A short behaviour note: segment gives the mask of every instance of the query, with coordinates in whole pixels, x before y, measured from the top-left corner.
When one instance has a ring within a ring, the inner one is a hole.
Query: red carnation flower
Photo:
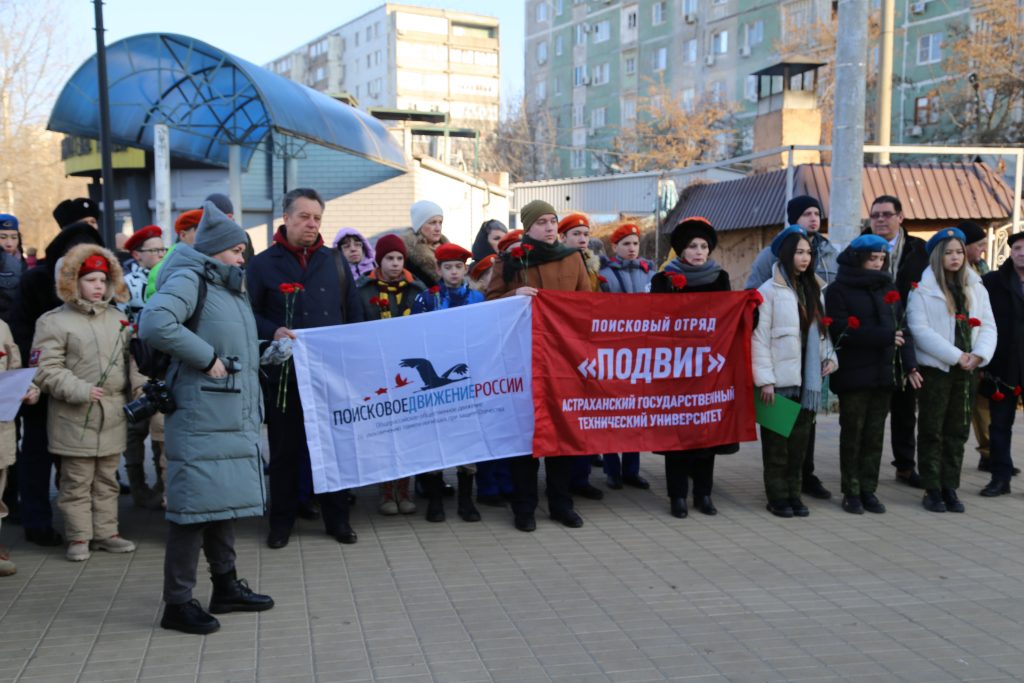
[[[885,294],[883,299],[884,303],[891,305],[901,300],[901,296],[897,290],[891,290]]]
[[[130,321],[126,320],[120,320],[120,325],[121,323],[122,328],[126,328],[130,326],[131,325]]]
[[[968,320],[969,327],[974,328],[981,327],[982,323],[979,319],[972,317]]]
[[[1002,392],[997,389],[991,396],[991,400],[999,402],[1005,399],[1007,397]]]
[[[281,283],[279,286],[279,291],[284,294],[289,294],[294,293],[295,289],[293,283]]]
[[[823,325],[827,328],[827,327],[831,327],[834,321],[832,317],[826,316],[824,317],[823,317],[821,321]]]
[[[440,286],[436,285],[433,285],[429,290],[430,293],[435,295],[440,293]]]
[[[855,316],[849,316],[847,320],[847,324],[848,328],[854,330],[858,329],[861,325],[861,321]]]
[[[599,275],[598,276],[598,281],[606,284],[608,281],[606,277]]]
[[[137,325],[139,324],[133,324],[132,327],[132,329],[134,333],[138,333],[139,326]]]
[[[372,305],[379,305],[381,301],[379,297],[373,296],[368,302]]]
[[[955,320],[960,321],[965,321],[967,319],[965,315],[961,314],[956,314],[955,316]]]
[[[2,358],[6,356],[7,354],[6,352],[2,351],[0,351],[0,358]]]
[[[670,280],[672,287],[676,289],[685,289],[687,282],[686,276],[680,273],[676,273],[671,275]]]
[[[919,285],[919,283],[917,282],[911,282],[910,287],[912,289],[917,289]]]
[[[1023,389],[1022,389],[1021,385],[1017,385],[1012,389],[1013,396],[1018,397],[1022,394]]]
[[[522,259],[526,253],[521,245],[510,250],[511,257],[518,259]]]
[[[304,290],[304,286],[300,283],[292,283],[293,288],[295,292],[305,291]]]
[[[520,246],[522,250],[527,253],[533,251],[535,247],[532,245],[528,244],[524,244]]]

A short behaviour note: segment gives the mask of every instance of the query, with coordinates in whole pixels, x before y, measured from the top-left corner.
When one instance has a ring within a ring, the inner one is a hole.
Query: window
[[[372,66],[372,54],[367,54],[366,57],[366,67],[369,68]]]
[[[360,34],[357,30],[354,35],[354,43],[357,48],[360,44]]]
[[[938,97],[931,95],[932,96],[919,97],[915,99],[915,103],[914,124],[920,126],[931,124],[938,123],[940,115]]]
[[[812,0],[793,0],[782,7],[782,29],[784,38],[789,31],[799,31],[810,26],[813,22],[813,11]]]
[[[686,63],[693,64],[697,62],[698,56],[698,42],[696,38],[686,41],[684,57]]]
[[[600,107],[592,110],[591,113],[591,122],[590,127],[595,129],[604,127],[606,124],[606,107]]]
[[[542,80],[536,84],[536,95],[538,100],[544,100],[546,97],[546,81]]]
[[[621,113],[623,122],[627,124],[635,123],[637,117],[636,104],[636,100],[631,98],[623,98],[621,101]]]
[[[548,58],[548,45],[546,41],[542,41],[536,44],[536,59],[538,64],[542,65],[546,63]]]
[[[379,21],[374,23],[374,36],[375,38],[380,36],[380,27],[381,25]]]
[[[682,5],[682,11],[683,15],[696,15],[697,11],[698,0],[683,0]]]
[[[562,95],[561,77],[556,75],[554,78],[554,94],[557,96]]]
[[[324,79],[326,75],[326,69],[322,66],[320,66],[315,69],[314,78],[315,83]]]
[[[725,89],[723,81],[712,81],[710,89],[710,97],[713,102],[720,102],[724,99]]]
[[[624,58],[624,72],[628,75],[632,75],[636,73],[636,56],[628,56]]]
[[[574,105],[572,111],[572,123],[573,127],[582,127],[584,120],[584,105]]]
[[[594,36],[593,43],[599,43],[610,40],[610,21],[605,20],[596,24],[594,28]]]
[[[743,44],[747,46],[754,46],[763,42],[764,38],[764,23],[761,19],[754,22],[745,24],[743,28],[744,35]]]
[[[555,15],[560,17],[563,13],[564,9],[564,0],[555,0],[554,4],[555,10]]]
[[[636,10],[631,10],[627,15],[627,28],[633,29],[637,28],[638,14]]]
[[[586,151],[582,149],[573,149],[571,152],[570,167],[574,170],[584,169],[586,165]]]
[[[315,58],[323,54],[326,54],[328,50],[328,38],[324,38],[309,46],[309,55],[311,58]]]
[[[657,71],[662,71],[666,69],[667,65],[667,47],[660,47],[652,54],[651,65],[652,70]]]
[[[373,36],[373,27],[371,26],[367,26],[366,29],[366,41],[368,41],[372,40]]]
[[[560,34],[555,37],[555,55],[560,57],[563,53],[563,36]]]
[[[574,87],[578,87],[586,85],[589,83],[588,74],[586,65],[574,67],[574,74],[573,83]]]
[[[541,23],[546,22],[548,18],[547,9],[547,0],[541,0],[536,6],[536,22]]]
[[[724,30],[713,34],[713,40],[712,38],[713,46],[713,50],[715,54],[725,54],[728,50],[728,30]]]
[[[744,87],[744,96],[747,101],[757,101],[757,88],[758,76],[749,75],[745,78]]]
[[[593,71],[591,84],[596,86],[599,85],[603,85],[608,83],[610,79],[610,67],[609,63],[603,63],[595,67]]]
[[[940,32],[924,35],[919,37],[917,45],[917,64],[922,65],[936,63],[941,61],[941,51],[943,34]]]
[[[695,90],[692,88],[687,88],[682,91],[681,98],[681,104],[685,111],[689,112],[693,111],[695,95]]]
[[[575,27],[575,45],[581,45],[585,44],[586,40],[587,26],[584,24],[577,24]]]
[[[652,7],[652,25],[655,26],[662,24],[665,20],[665,13],[666,5],[664,1],[660,2],[656,2]]]

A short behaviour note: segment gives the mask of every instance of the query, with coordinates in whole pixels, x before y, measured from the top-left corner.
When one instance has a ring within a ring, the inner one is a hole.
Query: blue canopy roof
[[[145,148],[153,146],[153,123],[165,123],[172,129],[170,139],[171,155],[226,166],[229,144],[241,145],[243,165],[247,166],[252,154],[271,130],[404,170],[406,162],[401,148],[379,121],[362,111],[196,39],[181,35],[152,33],[125,38],[106,47],[111,117],[111,138],[114,143]],[[48,125],[50,130],[97,139],[99,135],[98,79],[95,54],[78,69],[59,94]]]

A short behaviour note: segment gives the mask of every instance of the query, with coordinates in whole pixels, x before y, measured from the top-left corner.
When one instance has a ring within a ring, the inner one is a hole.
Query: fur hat
[[[413,231],[418,233],[421,227],[432,218],[436,216],[444,216],[443,209],[437,204],[428,200],[421,200],[414,203],[410,209],[411,223]]]
[[[610,238],[611,243],[615,245],[623,239],[629,236],[634,235],[639,238],[641,234],[640,228],[634,224],[630,223],[625,223],[617,228],[612,234]]]
[[[805,229],[797,225],[790,225],[778,234],[771,243],[770,247],[772,255],[778,258],[782,247],[785,241],[794,235],[798,235],[808,240],[808,235]]]
[[[247,242],[246,234],[242,228],[224,213],[210,200],[204,203],[202,218],[197,229],[195,241],[193,247],[201,253],[210,256]]]
[[[134,251],[141,247],[147,240],[156,237],[162,237],[162,231],[160,227],[155,225],[148,225],[134,232],[124,244],[124,249],[128,251]]]
[[[397,234],[386,234],[378,239],[375,246],[375,262],[379,265],[386,254],[397,251],[402,254],[403,258],[407,256],[407,249],[404,241]]]
[[[584,226],[588,228],[590,227],[589,219],[585,214],[576,212],[578,213],[571,213],[559,221],[558,226],[558,233],[562,234],[574,228]]]
[[[126,302],[131,298],[124,280],[122,267],[116,257],[108,250],[96,244],[83,243],[70,248],[59,261],[59,266],[56,271],[56,293],[63,302],[72,303],[79,299],[78,279],[84,264],[95,257],[103,259],[108,269],[106,300],[112,299],[117,302]]]
[[[437,247],[434,252],[437,263],[439,264],[446,261],[458,261],[464,263],[472,256],[471,252],[453,243],[446,243]]]
[[[670,237],[670,243],[677,256],[681,257],[685,249],[694,237],[701,237],[708,243],[709,253],[717,247],[717,235],[712,225],[706,218],[699,216],[692,216],[683,219],[674,229]]]
[[[52,213],[58,225],[62,228],[74,223],[84,218],[91,217],[97,219],[99,218],[99,208],[96,202],[90,199],[81,197],[73,199],[66,199],[59,203]]]
[[[552,214],[557,217],[557,213],[552,205],[542,200],[537,199],[530,202],[520,209],[520,220],[523,230],[527,231],[537,219],[544,215]]]
[[[814,197],[807,195],[800,195],[792,198],[787,205],[787,216],[790,225],[797,224],[798,220],[807,209],[812,208],[817,208],[820,214],[822,210],[819,200]]]
[[[964,234],[959,228],[951,227],[949,228],[943,228],[930,238],[926,244],[926,249],[929,255],[939,245],[951,239],[956,239],[966,245],[966,239]]]

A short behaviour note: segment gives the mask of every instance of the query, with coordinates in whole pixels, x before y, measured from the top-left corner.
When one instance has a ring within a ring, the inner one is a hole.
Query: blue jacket
[[[464,283],[460,287],[452,289],[441,283],[439,292],[435,294],[429,291],[420,292],[415,298],[412,307],[411,313],[415,314],[451,308],[486,301],[483,292],[471,289]]]

